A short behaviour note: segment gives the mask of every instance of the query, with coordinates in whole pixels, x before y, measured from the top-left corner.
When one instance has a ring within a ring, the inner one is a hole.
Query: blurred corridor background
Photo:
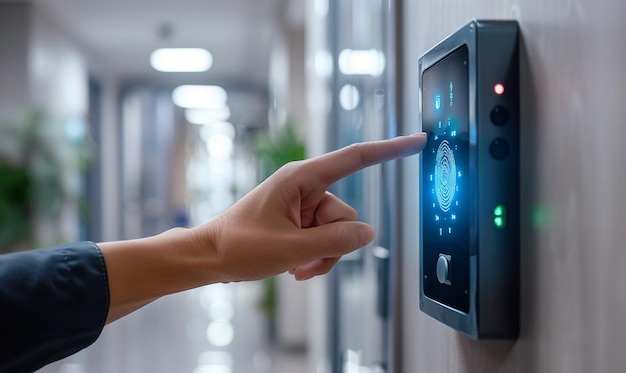
[[[378,233],[374,243],[342,259],[328,275],[298,284],[288,275],[254,283],[218,284],[166,297],[105,328],[101,338],[88,349],[40,370],[44,373],[273,373],[492,372],[620,372],[626,364],[626,324],[622,321],[626,306],[626,229],[626,202],[620,187],[626,180],[623,168],[626,108],[621,90],[626,85],[625,3],[621,0],[503,0],[437,1],[393,0],[0,0],[0,252],[11,252],[78,240],[109,241],[153,235],[175,226],[193,226],[218,215],[284,163],[330,151],[355,142],[387,138],[402,134],[418,117],[418,57],[473,18],[517,19],[521,29],[521,204],[521,335],[518,341],[472,341],[420,312],[418,302],[418,156],[370,168],[334,184],[330,190],[355,208]]]
[[[284,162],[304,158],[307,117],[305,103],[305,3],[301,1],[98,1],[0,1],[0,47],[2,51],[0,79],[0,168],[3,190],[11,190],[2,198],[0,242],[3,253],[77,240],[117,240],[153,235],[175,226],[197,225],[221,213]],[[94,372],[187,372],[191,373],[282,372],[306,371],[307,286],[287,278],[255,283],[219,284],[162,299],[107,328],[97,343],[81,353],[45,368],[41,372],[79,373]],[[288,306],[278,304],[277,293],[284,293]],[[279,313],[285,322],[276,322]]]

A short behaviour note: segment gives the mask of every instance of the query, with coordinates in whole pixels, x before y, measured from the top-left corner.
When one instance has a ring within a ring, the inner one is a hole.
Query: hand
[[[286,165],[220,216],[206,223],[190,229],[173,229],[156,236],[127,241],[99,243],[105,260],[110,292],[110,305],[107,324],[124,316],[162,296],[212,283],[261,279],[289,271],[300,280],[328,272],[341,256],[364,246],[374,239],[374,231],[369,225],[357,221],[356,211],[326,190],[338,180],[365,167],[421,151],[427,141],[424,133],[382,141],[356,144],[315,158]]]
[[[261,279],[288,271],[301,281],[328,272],[341,256],[366,245],[374,239],[374,231],[370,226],[357,220],[356,211],[326,190],[331,184],[365,167],[421,151],[426,144],[426,135],[424,133],[383,141],[355,144],[313,159],[287,164],[219,217],[205,224],[192,229],[198,243],[206,242],[206,236],[215,241],[208,245],[211,271],[216,271],[223,282]]]

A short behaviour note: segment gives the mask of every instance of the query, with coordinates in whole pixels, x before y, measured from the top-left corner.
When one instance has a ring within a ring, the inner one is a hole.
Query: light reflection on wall
[[[316,15],[322,18],[326,17],[328,15],[329,7],[329,1],[327,0],[315,0],[314,3],[314,7]]]
[[[333,70],[333,63],[332,56],[329,51],[324,50],[320,50],[315,53],[314,65],[314,69],[317,75],[321,78],[330,78],[332,74]]]
[[[345,84],[341,89],[339,95],[339,99],[341,107],[346,111],[350,111],[354,109],[358,106],[360,101],[360,97],[359,90],[354,85],[350,84]]]

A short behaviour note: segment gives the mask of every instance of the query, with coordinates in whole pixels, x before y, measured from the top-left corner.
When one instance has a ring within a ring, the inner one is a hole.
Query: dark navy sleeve
[[[109,305],[108,282],[105,263],[99,248],[93,242],[81,242],[73,244],[13,254],[0,255],[0,372],[32,372],[47,364],[70,355],[92,344],[99,336],[105,324]]]

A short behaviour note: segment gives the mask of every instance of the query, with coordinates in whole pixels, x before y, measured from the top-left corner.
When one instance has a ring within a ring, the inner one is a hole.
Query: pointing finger
[[[343,148],[310,160],[311,164],[327,185],[329,185],[355,172],[367,167],[401,157],[408,156],[420,152],[426,144],[427,137],[425,133],[420,133],[408,136],[402,136],[387,140],[359,143],[353,144]]]

